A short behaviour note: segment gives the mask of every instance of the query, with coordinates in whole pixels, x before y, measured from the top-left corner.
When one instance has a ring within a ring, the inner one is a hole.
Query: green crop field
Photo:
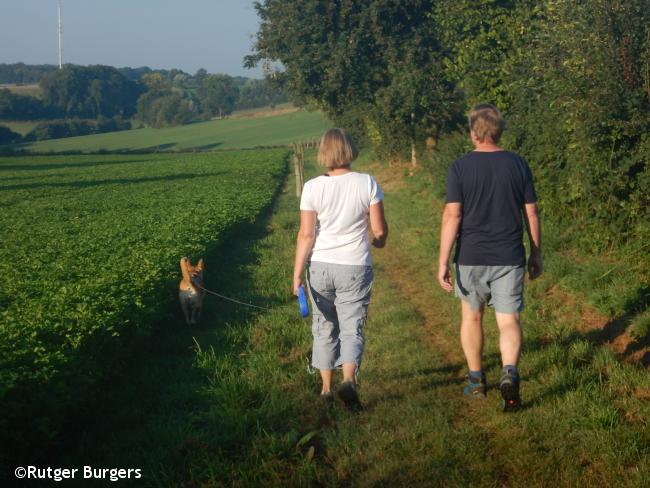
[[[306,140],[320,137],[329,124],[321,113],[302,110],[270,117],[225,119],[161,129],[146,128],[69,138],[42,141],[16,146],[28,151],[41,153],[72,152],[90,152],[105,151],[116,152],[139,151],[169,151],[248,148],[286,145],[298,140]]]
[[[244,231],[271,202],[286,171],[286,149],[220,153],[0,158],[0,272],[3,278],[0,290],[0,402],[3,412],[0,431],[18,436],[16,449],[34,439],[52,436],[60,419],[87,394],[88,388],[102,378],[130,351],[176,303],[179,257],[186,255],[194,259],[218,247],[229,232]],[[32,416],[40,420],[18,430],[7,427]]]

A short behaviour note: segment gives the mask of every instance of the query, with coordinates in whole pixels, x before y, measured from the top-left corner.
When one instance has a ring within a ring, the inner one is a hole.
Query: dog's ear
[[[186,257],[182,257],[180,261],[180,267],[183,277],[186,281],[189,280],[189,276],[188,261]]]
[[[198,264],[197,264],[196,268],[198,271],[202,271],[204,268],[204,263],[202,258],[199,258]]]

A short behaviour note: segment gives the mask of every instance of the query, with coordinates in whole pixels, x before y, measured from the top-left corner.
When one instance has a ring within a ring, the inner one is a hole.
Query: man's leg
[[[517,367],[520,356],[522,341],[522,333],[520,323],[520,313],[503,313],[495,312],[496,320],[499,328],[500,336],[499,342],[503,366],[512,366]]]
[[[482,323],[484,310],[484,306],[477,310],[473,310],[469,302],[461,299],[462,307],[462,315],[460,337],[461,335],[461,343],[467,362],[470,371],[481,371],[482,367],[483,333],[483,327]]]
[[[520,317],[519,313],[502,313],[496,312],[496,318],[500,334],[499,340],[503,366],[501,374],[500,385],[500,390],[504,401],[503,406],[506,412],[519,409],[521,405],[521,400],[519,392],[519,373],[517,368],[520,356],[522,341],[522,333],[520,323]]]

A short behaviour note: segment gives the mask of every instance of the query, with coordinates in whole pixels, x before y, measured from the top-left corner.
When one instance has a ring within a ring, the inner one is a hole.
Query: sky
[[[131,67],[148,66],[154,69],[178,68],[193,75],[199,67],[215,73],[262,78],[260,67],[248,71],[242,65],[244,56],[250,54],[259,23],[252,0],[62,0],[63,40],[63,62],[83,65],[102,64],[118,67]],[[0,0],[0,63],[58,64],[57,0]]]

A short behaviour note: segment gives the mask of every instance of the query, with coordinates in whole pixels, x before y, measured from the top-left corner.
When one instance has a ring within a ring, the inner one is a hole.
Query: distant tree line
[[[0,63],[0,84],[31,84],[38,83],[46,75],[56,70],[58,67],[54,65],[29,65],[22,63],[16,63],[12,64]]]
[[[529,158],[547,215],[571,231],[588,247],[604,248],[626,236],[644,243],[650,239],[650,0],[585,0],[415,0],[401,3],[390,0],[324,2],[317,0],[263,0],[256,5],[261,21],[254,54],[246,59],[249,66],[282,63],[283,70],[269,70],[269,78],[324,110],[336,123],[347,127],[386,157],[405,157],[414,142],[421,152],[427,142],[434,147],[432,171],[443,183],[447,165],[468,148],[464,113],[475,102],[493,102],[503,111],[509,125],[504,144]]]
[[[289,101],[286,91],[267,81],[209,73],[200,68],[194,76],[179,70],[152,70],[147,67],[118,69],[107,66],[87,66],[65,65],[61,70],[42,67],[29,71],[27,64],[11,65],[0,65],[0,72],[8,83],[22,80],[33,81],[38,77],[41,93],[40,97],[12,93],[9,89],[0,89],[0,120],[46,120],[27,136],[28,140],[76,135],[130,127],[128,120],[133,119],[153,127],[165,127],[230,115],[235,109],[271,106]]]

